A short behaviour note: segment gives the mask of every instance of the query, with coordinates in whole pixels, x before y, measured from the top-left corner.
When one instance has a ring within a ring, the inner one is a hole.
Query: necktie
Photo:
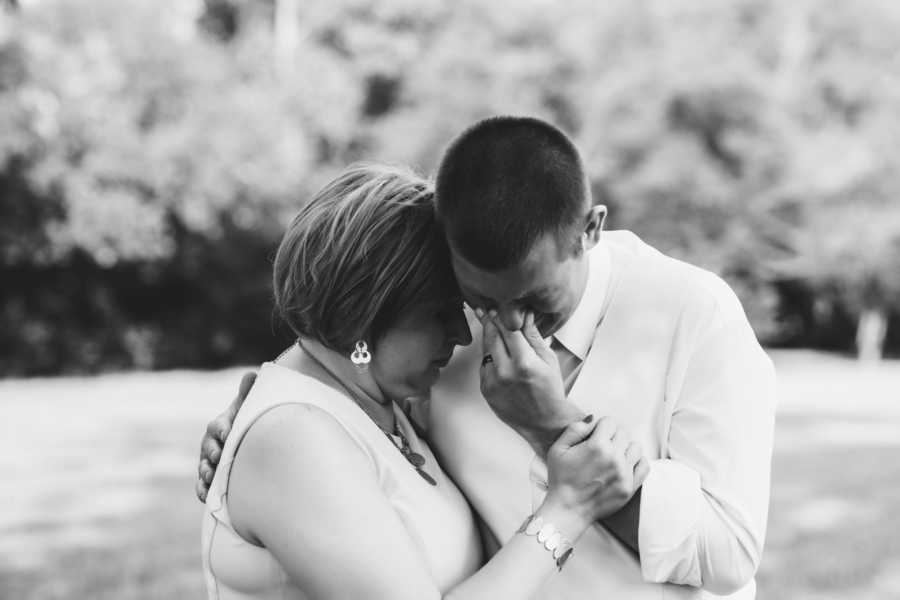
[[[581,359],[570,351],[554,337],[550,346],[556,355],[558,360],[563,379],[566,395],[570,392],[579,373],[582,365]]]

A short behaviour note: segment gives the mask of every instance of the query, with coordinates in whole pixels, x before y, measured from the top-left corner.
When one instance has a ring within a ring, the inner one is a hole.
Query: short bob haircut
[[[364,340],[373,345],[407,309],[429,302],[444,302],[459,294],[452,272],[446,242],[435,218],[432,184],[407,169],[379,164],[356,164],[347,168],[317,193],[297,214],[284,236],[275,257],[273,281],[276,310],[297,336],[316,340],[331,349],[343,353],[351,351],[356,341]]]

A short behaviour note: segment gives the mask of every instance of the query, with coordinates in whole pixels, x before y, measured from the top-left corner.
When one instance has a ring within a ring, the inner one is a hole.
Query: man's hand
[[[238,395],[226,410],[209,423],[201,443],[201,450],[198,471],[199,476],[196,486],[196,494],[201,502],[205,502],[208,491],[221,455],[222,449],[238,412],[256,379],[256,373],[248,372],[243,377],[240,384]]]
[[[568,424],[584,417],[584,413],[566,399],[564,385],[556,356],[543,339],[534,323],[533,313],[526,314],[522,330],[510,331],[498,322],[494,313],[485,314],[480,308],[477,312],[483,327],[483,356],[487,358],[481,368],[481,391],[489,405],[498,417],[528,441],[540,456],[544,456],[549,448]]]

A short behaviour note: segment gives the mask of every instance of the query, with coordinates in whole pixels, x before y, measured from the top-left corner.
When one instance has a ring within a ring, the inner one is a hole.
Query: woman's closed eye
[[[460,314],[463,311],[464,305],[462,298],[457,298],[440,305],[435,312],[435,316],[444,320],[453,318]]]

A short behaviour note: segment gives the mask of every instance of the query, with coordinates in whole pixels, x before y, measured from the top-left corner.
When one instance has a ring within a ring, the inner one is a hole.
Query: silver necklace
[[[408,440],[395,422],[394,436],[386,431],[382,430],[392,443],[401,453],[414,468],[419,475],[426,481],[433,486],[437,485],[436,480],[422,469],[426,460],[424,456],[412,450]],[[398,445],[395,435],[399,438],[400,444]]]

